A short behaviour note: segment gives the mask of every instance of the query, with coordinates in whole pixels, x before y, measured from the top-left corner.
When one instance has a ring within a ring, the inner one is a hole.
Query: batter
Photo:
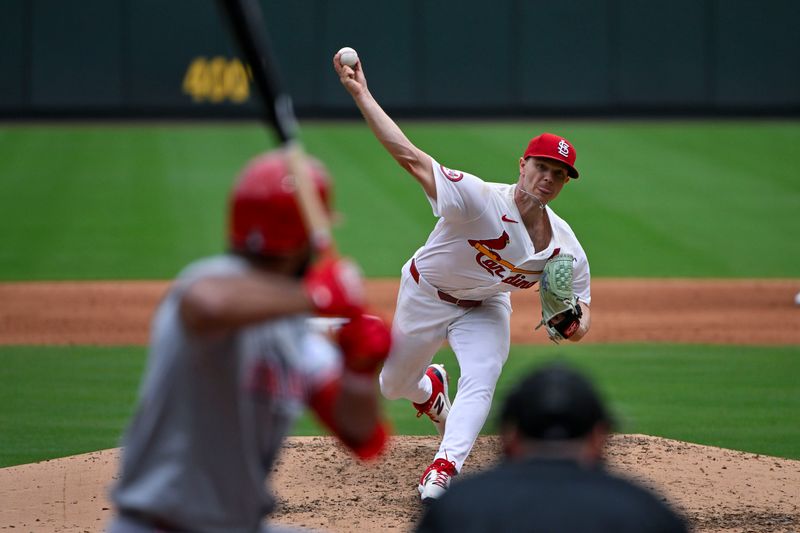
[[[182,531],[217,533],[283,532],[263,521],[276,505],[268,484],[276,458],[292,423],[308,406],[340,440],[362,458],[374,457],[386,444],[387,432],[379,410],[376,374],[389,349],[390,331],[378,318],[363,315],[362,281],[344,259],[326,259],[306,268],[311,252],[282,151],[256,158],[244,171],[232,194],[229,230],[230,253],[196,261],[182,272],[161,303],[153,320],[147,371],[141,387],[137,411],[125,435],[120,475],[112,494],[116,515],[107,530],[111,533]],[[309,326],[310,314],[337,315],[350,319],[340,329],[335,343]],[[313,176],[324,203],[329,196],[326,174],[320,165],[313,165]]]
[[[570,341],[583,339],[590,326],[590,271],[585,252],[568,224],[547,205],[558,196],[565,184],[579,176],[574,164],[576,157],[574,146],[562,137],[547,132],[531,139],[519,160],[519,177],[516,184],[488,183],[471,174],[446,167],[412,144],[369,92],[361,60],[352,67],[341,64],[338,52],[332,63],[345,89],[349,92],[376,137],[401,166],[420,183],[438,221],[424,246],[404,265],[392,329],[393,347],[379,377],[382,394],[389,399],[405,398],[412,401],[419,415],[428,415],[443,438],[431,465],[422,474],[418,488],[423,501],[441,496],[464,463],[489,413],[496,384],[508,354],[510,339],[510,291],[532,288],[537,282],[548,259],[562,253],[574,256],[574,290],[581,312],[567,334]],[[454,351],[461,370],[457,395],[450,404],[446,369],[440,364],[431,364],[434,356],[446,339]]]

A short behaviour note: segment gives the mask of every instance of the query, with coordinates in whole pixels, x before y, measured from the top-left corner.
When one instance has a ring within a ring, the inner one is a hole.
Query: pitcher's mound
[[[689,518],[697,532],[787,532],[800,530],[800,462],[639,435],[615,435],[606,450],[610,468],[664,494]],[[416,489],[418,479],[438,448],[438,437],[394,437],[390,451],[380,460],[366,465],[357,462],[330,437],[290,437],[276,469],[274,484],[279,497],[279,507],[273,518],[278,523],[298,525],[334,532],[410,531],[421,511]],[[109,450],[0,470],[0,529],[31,532],[101,531],[111,515],[106,493],[117,471],[118,450]],[[500,452],[497,437],[479,437],[462,475],[490,466]]]

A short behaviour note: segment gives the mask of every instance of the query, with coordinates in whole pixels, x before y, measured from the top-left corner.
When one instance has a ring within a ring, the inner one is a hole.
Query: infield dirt
[[[672,342],[753,345],[775,345],[800,344],[800,308],[794,304],[794,297],[800,288],[800,280],[769,280],[597,279],[592,282],[592,328],[583,343],[632,342]],[[0,284],[0,345],[25,344],[146,345],[151,314],[168,287],[166,282],[140,281],[123,282],[106,281],[102,282],[40,282]],[[541,314],[537,292],[530,290],[513,293],[512,343],[544,344],[549,342],[543,330],[533,332]],[[388,318],[393,314],[398,280],[378,279],[367,282],[368,298],[374,310]]]
[[[672,342],[763,345],[778,344],[800,345],[800,309],[792,303],[800,285],[799,280],[600,280],[593,280],[593,329],[584,342]],[[689,517],[696,532],[800,532],[800,462],[638,435],[614,435],[607,449],[609,467],[662,493]],[[325,437],[290,438],[277,467],[274,484],[280,501],[275,521],[337,532],[374,531],[409,531],[421,511],[415,489],[418,477],[439,444],[436,437],[397,437],[383,459],[366,467],[355,462],[332,439]],[[0,344],[69,344],[124,345],[146,343],[150,316],[168,286],[163,282],[57,282],[0,284]],[[98,452],[0,470],[0,530],[45,532],[102,531],[111,511],[105,494],[115,475],[118,449]],[[513,297],[512,341],[516,343],[547,343],[543,332],[531,331],[539,315],[538,301],[531,290]],[[392,314],[397,285],[396,280],[370,280],[369,297],[374,307],[388,318]],[[498,443],[495,437],[480,437],[463,472],[463,476],[492,464],[498,454]]]

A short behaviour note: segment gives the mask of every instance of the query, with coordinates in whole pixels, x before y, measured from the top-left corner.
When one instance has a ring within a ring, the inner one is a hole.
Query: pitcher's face
[[[520,175],[519,182],[523,189],[536,196],[544,203],[548,203],[556,198],[565,184],[569,181],[567,166],[563,163],[550,159],[537,157],[530,157],[526,159],[520,159]]]

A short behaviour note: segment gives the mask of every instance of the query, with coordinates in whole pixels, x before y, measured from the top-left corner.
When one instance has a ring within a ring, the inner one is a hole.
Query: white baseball
[[[795,295],[795,299],[794,300],[796,305],[800,306],[800,292],[799,292]]]
[[[358,60],[358,56],[356,52],[353,48],[349,47],[344,47],[339,50],[340,58],[340,62],[344,65],[351,67],[355,66]]]

